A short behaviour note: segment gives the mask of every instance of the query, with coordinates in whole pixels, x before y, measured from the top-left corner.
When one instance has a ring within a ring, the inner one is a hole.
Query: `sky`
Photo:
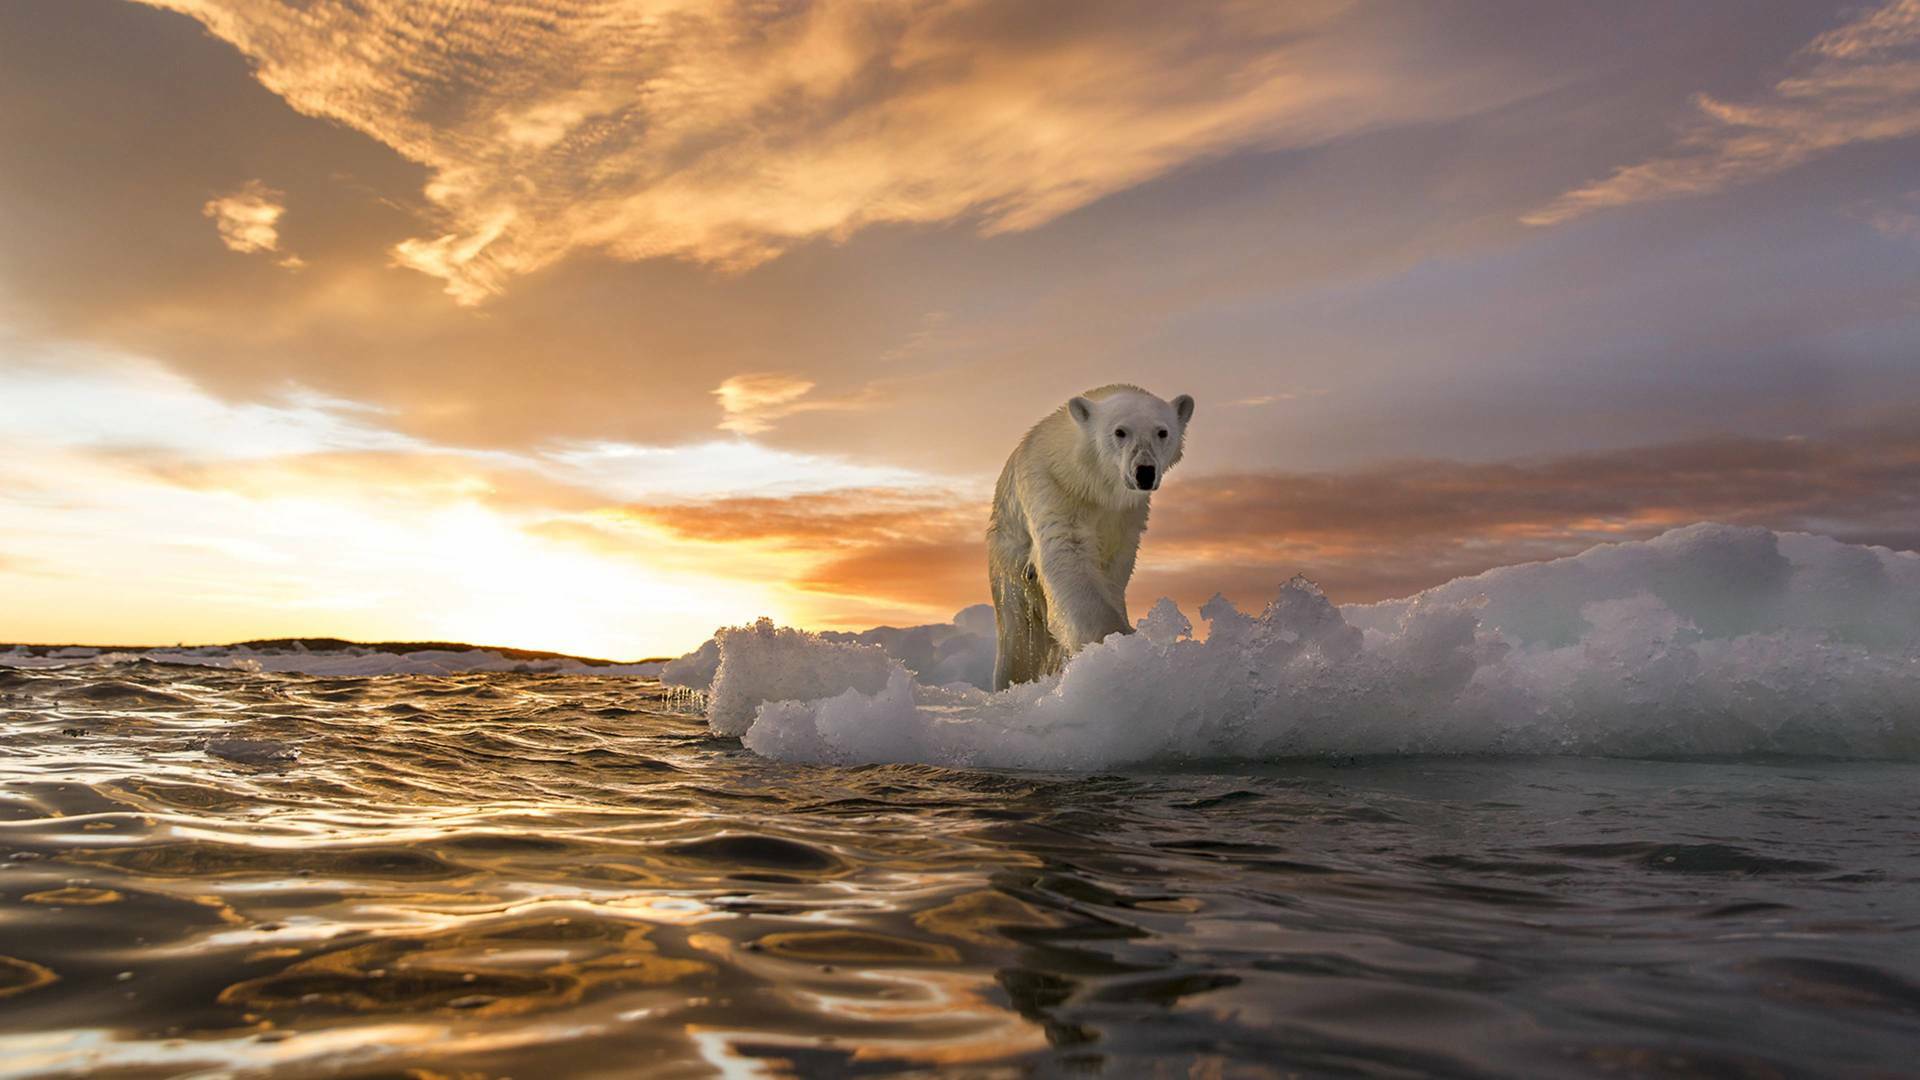
[[[15,0],[0,7],[0,600],[0,641],[171,644],[286,636],[460,640],[625,658],[675,654],[757,615],[820,629],[938,621],[987,598],[982,534],[994,476],[1023,431],[1075,393],[1119,380],[1199,401],[1184,461],[1158,495],[1130,596],[1139,611],[1164,594],[1191,608],[1217,592],[1254,607],[1297,572],[1345,602],[1400,596],[1457,576],[1710,518],[1920,548],[1920,0],[1554,3],[922,0],[617,0],[478,5],[450,0]]]

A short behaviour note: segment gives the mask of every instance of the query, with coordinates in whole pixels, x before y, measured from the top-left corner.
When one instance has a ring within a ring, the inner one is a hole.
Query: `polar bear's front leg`
[[[997,641],[993,688],[996,692],[1016,683],[1030,682],[1060,669],[1062,651],[1048,625],[1046,597],[1036,576],[1028,549],[990,543],[989,554],[990,580],[995,608]]]
[[[1111,582],[1099,571],[1092,541],[1066,530],[1043,532],[1034,548],[1035,564],[1046,593],[1048,624],[1063,651],[1069,655],[1116,632],[1132,632],[1125,613],[1123,596],[1115,596]]]

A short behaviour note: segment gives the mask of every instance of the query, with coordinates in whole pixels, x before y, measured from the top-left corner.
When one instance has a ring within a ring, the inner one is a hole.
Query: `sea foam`
[[[881,649],[763,625],[721,633],[710,701],[712,726],[768,758],[836,763],[879,762],[1071,770],[1160,761],[1426,753],[1639,756],[1813,755],[1858,758],[1920,757],[1920,556],[1755,528],[1699,524],[1646,541],[1604,545],[1567,559],[1495,569],[1398,601],[1338,608],[1303,577],[1286,583],[1259,614],[1246,614],[1219,596],[1199,609],[1210,630],[1201,641],[1173,602],[1160,600],[1132,633],[1083,649],[1060,674],[995,694],[959,683],[930,687]]]

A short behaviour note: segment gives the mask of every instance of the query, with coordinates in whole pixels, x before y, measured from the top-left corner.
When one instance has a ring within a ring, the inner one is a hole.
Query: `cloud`
[[[718,427],[738,434],[749,435],[769,430],[773,421],[803,407],[799,400],[816,386],[812,381],[775,373],[737,375],[729,378],[713,391],[725,415]]]
[[[754,435],[770,430],[778,419],[805,412],[856,410],[867,406],[879,397],[871,388],[856,395],[836,398],[807,398],[816,384],[809,380],[782,373],[754,373],[733,376],[725,380],[713,392],[725,413],[717,428],[741,435]]]
[[[1225,401],[1226,407],[1245,408],[1258,408],[1274,404],[1297,401],[1303,398],[1325,396],[1329,391],[1322,389],[1290,391],[1257,395]]]
[[[1896,203],[1861,207],[1857,214],[1877,231],[1887,236],[1920,242],[1920,191],[1910,192]]]
[[[159,363],[137,357],[78,347],[8,349],[8,339],[0,336],[0,446],[71,449],[150,466],[169,480],[203,487],[238,486],[254,492],[273,486],[390,489],[406,497],[515,490],[536,486],[570,510],[642,500],[665,503],[720,497],[787,496],[850,488],[952,488],[953,480],[910,470],[768,447],[744,438],[652,446],[618,442],[552,442],[512,451],[455,448],[393,430],[391,411],[289,385],[259,401],[227,401]]]
[[[637,514],[684,537],[717,542],[773,542],[781,546],[830,550],[917,539],[946,538],[977,524],[984,534],[984,507],[970,498],[957,506],[945,495],[904,489],[872,488],[818,493],[782,498],[737,498],[634,510]]]
[[[1912,424],[1857,432],[1826,440],[1719,438],[1541,460],[1503,463],[1409,462],[1351,472],[1210,477],[1176,488],[1156,511],[1150,570],[1196,589],[1211,575],[1263,581],[1268,588],[1295,572],[1306,572],[1344,602],[1398,597],[1445,580],[1507,563],[1569,555],[1595,543],[1644,537],[1680,524],[1709,520],[1829,533],[1853,541],[1920,549],[1920,440]]]
[[[291,384],[261,402],[229,402],[210,395],[190,380],[151,360],[75,347],[12,352],[0,364],[0,443],[123,451],[150,451],[190,458],[221,459],[260,458],[338,450],[401,450],[422,448],[424,444],[379,424],[380,410],[319,394]]]
[[[581,462],[543,454],[463,450],[427,443],[384,429],[379,411],[294,390],[270,405],[227,403],[149,362],[74,350],[36,360],[0,358],[0,534],[8,539],[9,602],[0,613],[0,640],[224,640],[319,633],[353,637],[553,643],[569,651],[634,655],[680,652],[722,622],[769,612],[795,619],[767,568],[651,528],[627,529],[622,551],[595,550],[565,535],[565,526],[616,517],[623,486]]]
[[[944,478],[760,446],[744,438],[654,448],[623,443],[559,444],[509,451],[458,448],[394,432],[385,411],[291,387],[268,402],[228,402],[150,360],[81,348],[35,349],[0,350],[0,532],[9,539],[6,572],[45,574],[34,596],[0,614],[0,637],[75,639],[130,634],[124,602],[139,607],[140,636],[229,639],[297,633],[565,642],[575,651],[628,654],[682,651],[718,624],[767,614],[817,625],[869,625],[905,611],[898,603],[824,597],[798,582],[814,555],[772,537],[800,531],[798,515],[837,504],[826,489],[866,484],[869,519],[849,519],[855,534],[878,528],[882,506],[926,506],[926,490],[957,487]],[[756,535],[737,512],[699,529],[703,509],[683,501],[716,493],[780,516]],[[424,581],[447,591],[431,604],[408,597]],[[676,530],[652,520],[681,508]],[[563,580],[568,603],[554,605],[554,582]],[[650,598],[671,598],[671,611],[648,606]],[[589,593],[594,614],[573,617]],[[829,601],[845,618],[820,611]]]
[[[1417,48],[1339,0],[1274,5],[1222,0],[1187,6],[1173,19],[1154,1],[1037,7],[1022,0],[826,0],[806,5],[623,0],[591,5],[475,5],[459,0],[376,0],[288,5],[273,0],[143,0],[193,17],[252,60],[258,80],[297,110],[360,130],[429,169],[433,230],[394,246],[393,262],[440,278],[458,303],[477,304],[522,276],[584,249],[630,260],[673,257],[739,271],[815,238],[839,239],[875,224],[971,221],[988,234],[1024,230],[1191,162],[1243,147],[1309,146],[1382,125],[1449,116],[1516,93],[1509,73],[1485,67],[1439,73],[1414,63]]]
[[[1693,99],[1698,114],[1683,127],[1676,151],[1617,170],[1609,177],[1571,191],[1520,218],[1529,225],[1555,225],[1605,208],[1710,193],[1762,179],[1851,145],[1908,138],[1920,133],[1920,0],[1892,0],[1811,41],[1794,59],[1794,73],[1776,82],[1766,94],[1747,104],[1725,102],[1701,93]]]
[[[222,243],[231,250],[245,254],[279,252],[278,222],[285,212],[283,194],[255,180],[224,196],[210,200],[202,208],[203,215],[215,221]],[[305,264],[296,256],[287,253],[277,262],[284,267],[296,269]]]
[[[919,621],[942,619],[985,595],[984,547],[985,501],[980,492],[871,487],[814,493],[784,498],[734,498],[670,506],[629,506],[620,514],[684,540],[773,557],[766,565],[784,575],[786,587],[816,597],[811,607],[822,611],[821,626],[864,627],[879,621]],[[830,598],[831,608],[821,609],[822,598]]]
[[[289,497],[351,501],[369,505],[423,508],[463,503],[482,504],[498,512],[540,517],[587,513],[607,504],[606,495],[548,474],[535,462],[498,455],[478,455],[439,450],[358,450],[313,452],[255,459],[210,459],[153,451],[118,455],[122,466],[172,486],[200,492],[216,492],[261,500]]]
[[[951,481],[913,470],[853,461],[834,455],[811,454],[770,448],[747,439],[723,439],[706,442],[659,446],[610,441],[553,444],[538,451],[539,460],[556,475],[612,494],[615,498],[681,504],[689,500],[765,496],[791,496],[831,490],[879,487],[951,486]]]

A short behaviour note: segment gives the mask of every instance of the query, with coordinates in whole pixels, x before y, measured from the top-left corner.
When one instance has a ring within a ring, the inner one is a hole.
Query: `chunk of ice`
[[[765,617],[751,626],[725,628],[717,632],[718,669],[709,695],[707,717],[712,730],[721,735],[740,735],[748,730],[761,703],[782,698],[822,699],[850,690],[869,694],[881,691],[898,664],[876,645],[831,641],[805,631],[776,627]]]
[[[1083,650],[1058,675],[996,693],[918,685],[904,666],[882,654],[763,624],[722,638],[715,727],[771,758],[829,762],[920,762],[944,765],[1083,770],[1159,760],[1407,753],[1707,756],[1786,753],[1863,758],[1920,757],[1920,556],[1808,536],[1701,523],[1644,541],[1600,546],[1572,558],[1496,569],[1401,600],[1338,609],[1303,577],[1287,582],[1259,615],[1248,616],[1219,596],[1200,609],[1211,630],[1202,641],[1170,601],[1156,603],[1135,635],[1116,635]]]

